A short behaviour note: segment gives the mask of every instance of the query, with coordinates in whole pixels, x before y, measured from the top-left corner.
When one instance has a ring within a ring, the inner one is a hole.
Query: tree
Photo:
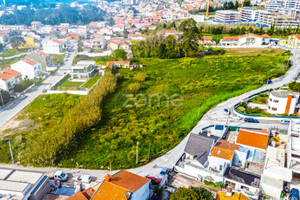
[[[108,25],[111,26],[115,25],[115,22],[113,18],[111,17],[106,21],[108,21]]]
[[[147,76],[145,73],[136,73],[138,74],[134,75],[134,80],[142,82],[145,81],[145,80]]]
[[[200,187],[191,187],[191,189],[192,189],[200,196],[205,200],[212,200],[213,198],[213,196],[211,192],[204,188]]]
[[[199,200],[199,196],[193,189],[189,188],[179,188],[177,191],[170,196],[170,200]]]
[[[24,38],[19,36],[14,36],[10,39],[10,43],[12,47],[17,49],[18,48],[23,45],[27,43],[26,42]]]
[[[4,90],[0,89],[0,104],[2,107],[4,102],[4,105],[9,101],[10,97],[10,96],[9,92],[8,92]],[[2,101],[3,99],[3,103]]]
[[[121,49],[117,49],[112,52],[112,57],[116,60],[126,60],[127,58],[127,52],[125,50]]]

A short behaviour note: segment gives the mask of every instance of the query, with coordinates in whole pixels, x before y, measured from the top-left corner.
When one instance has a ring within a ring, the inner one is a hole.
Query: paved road
[[[258,92],[268,89],[272,88],[276,88],[292,81],[296,78],[300,71],[300,64],[299,60],[300,56],[300,50],[293,51],[294,54],[292,58],[293,60],[293,65],[284,77],[273,81],[273,83],[268,86],[264,86],[258,89],[228,100],[218,105],[205,114],[199,122],[192,130],[189,134],[194,133],[198,133],[205,127],[212,124],[226,124],[227,116],[223,112],[223,108],[232,108],[236,104],[246,98]],[[179,158],[183,153],[184,148],[187,142],[189,135],[188,135],[173,149],[168,152],[162,156],[147,164],[141,167],[127,170],[145,177],[147,175],[157,176],[163,167],[173,167]],[[230,119],[229,122],[231,126],[241,126],[246,127],[267,128],[276,127],[283,128],[287,128],[287,126],[276,123],[264,123],[252,124],[246,123],[242,121]],[[87,170],[75,169],[77,170],[63,168],[62,170],[75,176],[86,174],[97,177],[102,180],[105,174],[110,172],[106,170]],[[14,165],[0,164],[0,167],[6,167],[17,168],[25,170],[34,170],[44,172],[55,172],[58,168],[35,168],[25,167]]]
[[[31,52],[24,52],[26,53],[21,53],[13,56],[3,57],[4,60],[7,60],[20,57],[24,55],[26,55],[30,53]]]
[[[18,113],[26,106],[41,94],[44,89],[48,89],[50,85],[54,84],[57,81],[65,74],[63,73],[68,73],[71,68],[73,60],[76,54],[77,50],[77,46],[75,43],[74,48],[74,49],[71,53],[68,59],[63,66],[60,67],[57,71],[57,72],[51,75],[44,80],[40,85],[33,88],[26,93],[27,97],[23,100],[18,99],[16,100],[2,111],[1,113],[0,111],[0,127],[2,126],[8,121],[12,118]]]

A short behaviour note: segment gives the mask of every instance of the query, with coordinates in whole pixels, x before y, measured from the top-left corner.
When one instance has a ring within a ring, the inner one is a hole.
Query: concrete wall
[[[150,180],[140,188],[132,195],[131,200],[147,200],[149,198],[150,192]]]
[[[29,200],[38,200],[43,199],[43,198],[45,195],[46,194],[50,191],[50,184],[49,179],[47,176],[46,178],[42,177],[43,178],[39,181],[43,181],[40,185],[36,185],[39,186],[39,187],[35,189],[34,187],[33,190],[34,193],[33,193],[30,195]]]

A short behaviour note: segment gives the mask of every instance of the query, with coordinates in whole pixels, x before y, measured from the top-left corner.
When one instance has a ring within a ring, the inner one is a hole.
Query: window
[[[279,102],[279,100],[275,100],[272,102],[277,103]]]
[[[271,109],[270,105],[269,107],[268,105],[268,109]]]
[[[272,107],[273,112],[274,111],[277,111],[277,108]]]

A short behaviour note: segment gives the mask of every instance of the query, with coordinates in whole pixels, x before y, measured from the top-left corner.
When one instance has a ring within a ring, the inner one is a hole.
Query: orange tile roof
[[[44,56],[48,56],[48,54],[40,50],[39,50],[36,52],[40,55]]]
[[[245,34],[238,37],[240,38],[248,36],[263,37],[262,36],[255,34],[251,33],[247,33],[249,34]]]
[[[260,35],[262,36],[260,37],[269,38],[271,37],[267,34],[263,34],[264,35]]]
[[[218,192],[217,195],[216,200],[250,200],[250,199],[241,193],[235,193],[231,196],[226,196],[226,192]]]
[[[82,192],[82,193],[87,199],[91,199],[95,192],[95,190],[91,187],[87,189]]]
[[[224,35],[223,40],[237,40],[240,38],[236,36],[229,36],[231,37],[225,36]]]
[[[203,40],[213,40],[213,37],[211,36],[203,36]]]
[[[262,131],[253,130],[247,129],[240,129],[236,143],[242,145],[244,145],[254,147],[262,149],[266,149],[267,148],[269,135],[266,133]]]
[[[223,140],[219,140],[219,141],[214,147],[211,152],[211,156],[212,156],[228,160],[232,160],[234,153],[234,151],[239,149],[240,146],[235,144],[230,143],[227,141]]]
[[[127,200],[126,194],[127,190],[126,189],[112,183],[107,181],[104,181],[96,192],[92,199],[93,200]]]
[[[52,39],[53,41],[59,44],[62,44],[63,42],[57,39]]]
[[[88,200],[79,190],[78,192],[74,194],[68,198],[66,199],[69,200]]]
[[[28,64],[33,66],[37,64],[39,64],[33,60],[28,58],[24,58],[22,61]]]
[[[6,68],[1,71],[6,72],[4,73],[9,74],[11,76],[15,76],[20,75],[20,72],[14,70],[10,68]]]
[[[294,36],[298,39],[300,39],[300,34],[295,34]]]

